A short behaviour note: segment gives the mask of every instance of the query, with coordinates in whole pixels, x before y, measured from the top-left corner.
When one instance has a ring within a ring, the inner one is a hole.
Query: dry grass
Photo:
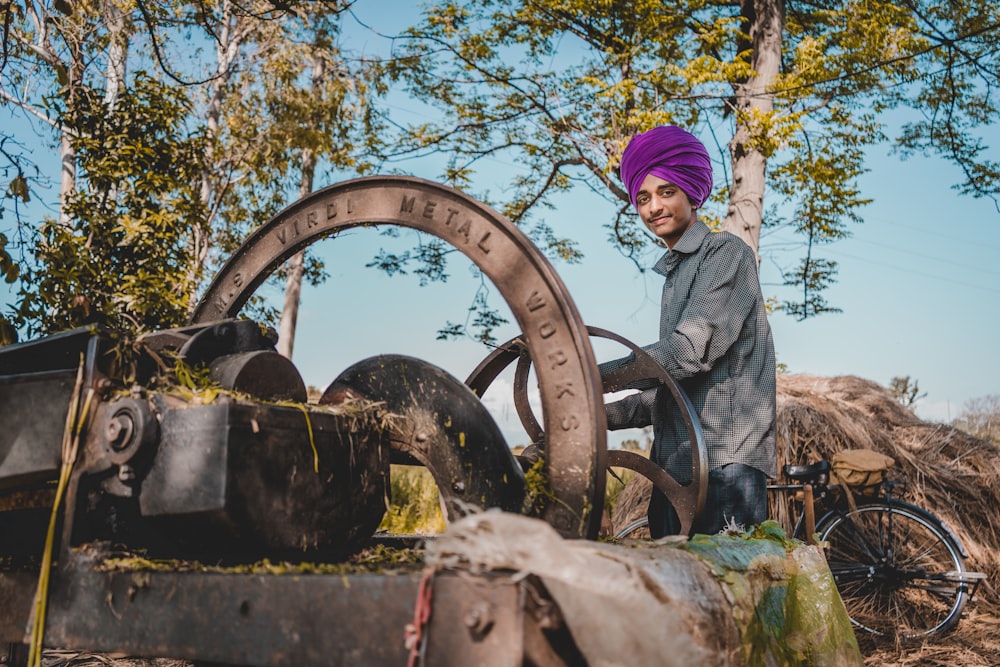
[[[905,483],[897,492],[904,499],[929,510],[951,527],[969,552],[968,569],[985,572],[988,578],[980,587],[974,606],[993,616],[1000,616],[1000,595],[997,584],[1000,573],[1000,453],[995,446],[949,426],[924,422],[898,403],[887,389],[873,382],[850,376],[827,378],[792,375],[780,377],[778,400],[778,464],[803,462],[831,456],[842,449],[865,447],[887,454],[897,461],[892,477]]]
[[[968,569],[986,573],[988,577],[967,607],[957,630],[917,646],[887,646],[859,636],[867,664],[904,667],[917,665],[958,667],[1000,664],[1000,593],[997,586],[1000,579],[1000,453],[994,445],[948,426],[921,421],[909,410],[900,405],[886,388],[867,380],[851,376],[828,378],[787,374],[778,378],[778,464],[812,461],[847,448],[870,448],[895,458],[894,478],[906,484],[898,493],[906,500],[931,511],[951,527],[969,552]]]
[[[906,646],[888,646],[874,642],[870,637],[858,635],[859,644],[865,657],[865,664],[871,667],[994,667],[1000,663],[1000,619],[994,614],[985,612],[973,601],[967,608],[957,629],[948,635],[930,640],[918,645]]]
[[[144,658],[118,657],[102,654],[63,650],[44,650],[42,658],[42,667],[193,667],[192,663],[186,661],[160,658]]]

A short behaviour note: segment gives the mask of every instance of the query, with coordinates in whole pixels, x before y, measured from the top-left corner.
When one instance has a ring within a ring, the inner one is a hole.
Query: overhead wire
[[[970,283],[936,275],[929,273],[901,267],[844,252],[838,249],[836,250],[827,250],[826,253],[835,256],[845,257],[883,268],[890,269],[898,272],[911,274],[938,281],[945,282],[972,289],[998,294],[1000,294],[1000,288],[996,288],[989,285]]]

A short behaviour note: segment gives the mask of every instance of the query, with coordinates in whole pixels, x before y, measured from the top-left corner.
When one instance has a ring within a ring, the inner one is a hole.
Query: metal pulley
[[[381,402],[394,417],[389,430],[394,463],[419,463],[427,467],[435,480],[448,519],[452,521],[468,513],[469,509],[498,508],[512,512],[522,512],[525,496],[524,476],[493,419],[478,397],[464,384],[444,371],[422,360],[400,355],[382,355],[356,363],[346,370],[331,384],[320,400],[320,404],[335,404],[349,396],[360,396]]]

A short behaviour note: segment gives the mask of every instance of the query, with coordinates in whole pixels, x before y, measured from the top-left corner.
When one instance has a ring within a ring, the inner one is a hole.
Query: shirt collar
[[[667,251],[654,266],[652,270],[664,276],[671,269],[686,255],[692,254],[698,250],[710,231],[706,224],[697,218],[695,223],[687,229],[672,249]]]

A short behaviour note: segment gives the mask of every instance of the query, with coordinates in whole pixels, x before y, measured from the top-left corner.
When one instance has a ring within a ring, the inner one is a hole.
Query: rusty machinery
[[[78,450],[66,481],[46,618],[46,645],[244,665],[398,664],[406,649],[392,634],[410,622],[420,587],[420,573],[287,576],[179,571],[107,572],[98,567],[110,543],[169,558],[240,561],[287,556],[336,561],[371,543],[384,513],[390,462],[421,463],[435,478],[449,520],[474,507],[538,514],[565,537],[595,539],[600,527],[607,466],[629,467],[648,477],[670,498],[687,528],[705,500],[706,474],[704,442],[693,409],[681,390],[644,351],[611,332],[585,327],[559,275],[523,233],[495,211],[451,188],[410,177],[367,177],[321,189],[290,206],[252,234],[215,277],[187,326],[124,340],[115,332],[91,326],[0,349],[0,609],[0,642],[9,642],[16,663],[30,625],[38,577],[37,565],[63,466],[65,443],[75,440]],[[238,314],[263,281],[289,257],[313,242],[354,226],[395,225],[430,233],[462,251],[501,292],[523,333],[489,354],[464,382],[422,360],[393,354],[364,359],[343,372],[312,405],[298,370],[274,350],[275,334]],[[538,611],[539,591],[527,593],[531,580],[503,586],[441,575],[434,580],[435,612],[424,657],[426,664],[462,664],[462,658],[509,652],[541,665],[574,663],[572,641],[559,635],[556,621]],[[637,453],[607,450],[603,393],[641,384],[661,384],[663,398],[683,405],[692,447],[692,482],[682,485]],[[533,459],[514,456],[480,399],[504,369],[515,363],[514,402],[523,425],[540,453],[549,502],[526,503],[525,473]],[[589,336],[611,338],[632,350],[635,362],[602,382],[597,370]],[[443,629],[470,618],[468,607],[496,609],[489,625],[504,629],[487,642],[484,632],[450,633]],[[182,367],[209,379],[212,398],[177,391],[164,377]],[[533,365],[541,398],[541,420],[527,404],[528,375]]]

